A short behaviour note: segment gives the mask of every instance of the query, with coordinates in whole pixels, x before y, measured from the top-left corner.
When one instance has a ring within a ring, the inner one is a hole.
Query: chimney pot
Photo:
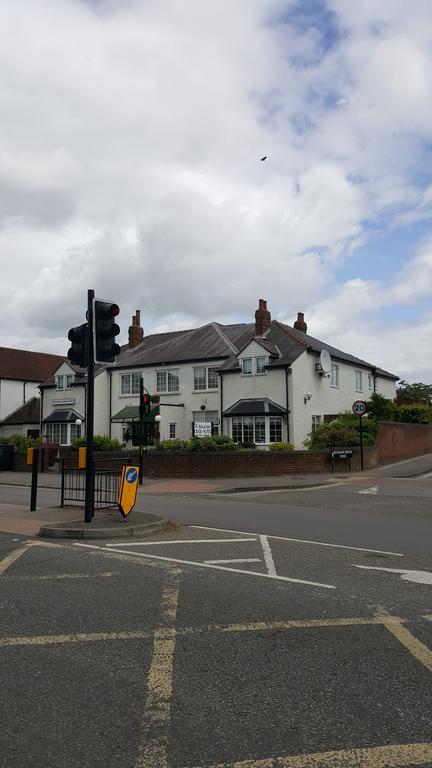
[[[294,328],[306,334],[307,332],[307,325],[305,321],[304,320],[304,313],[298,311],[297,315],[297,319],[294,323]]]
[[[271,317],[270,313],[267,309],[267,301],[263,299],[259,299],[259,304],[258,308],[255,312],[255,336],[261,336],[270,328],[271,322]]]
[[[140,310],[136,310],[136,314],[132,316],[132,323],[130,327],[128,333],[128,348],[133,348],[138,346],[142,343],[144,334],[144,330],[140,325]]]

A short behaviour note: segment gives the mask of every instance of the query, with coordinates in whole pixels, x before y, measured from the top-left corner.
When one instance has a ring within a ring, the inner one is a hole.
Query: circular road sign
[[[354,402],[352,406],[352,410],[355,415],[361,416],[365,415],[367,411],[367,407],[365,401],[359,400],[358,400]]]

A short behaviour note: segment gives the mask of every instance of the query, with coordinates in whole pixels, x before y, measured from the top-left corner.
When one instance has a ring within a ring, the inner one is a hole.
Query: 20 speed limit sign
[[[355,415],[361,416],[365,415],[367,411],[367,407],[365,401],[359,400],[358,400],[354,402],[352,406],[352,410]]]

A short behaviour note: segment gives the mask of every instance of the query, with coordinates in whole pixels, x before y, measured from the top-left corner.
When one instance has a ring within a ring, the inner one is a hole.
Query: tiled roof
[[[35,424],[39,425],[40,419],[40,398],[36,397],[32,397],[32,398],[4,418],[1,423],[2,426],[7,424],[11,425],[28,424]]]
[[[66,358],[56,355],[11,348],[0,347],[0,379],[42,382],[52,375],[57,368],[66,360]]]
[[[259,398],[257,399],[241,399],[224,411],[224,416],[236,416],[273,415],[286,415],[286,410],[276,403],[268,398]]]

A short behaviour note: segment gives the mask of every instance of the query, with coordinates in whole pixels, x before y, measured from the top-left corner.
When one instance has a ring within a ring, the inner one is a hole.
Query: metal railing
[[[118,495],[121,477],[121,468],[99,469],[96,466],[94,476],[95,480],[94,489],[94,502],[95,508],[117,506]],[[81,469],[73,468],[66,466],[66,460],[62,458],[61,465],[61,499],[60,506],[63,507],[66,501],[80,502],[84,503],[85,499],[86,475],[86,469]]]

